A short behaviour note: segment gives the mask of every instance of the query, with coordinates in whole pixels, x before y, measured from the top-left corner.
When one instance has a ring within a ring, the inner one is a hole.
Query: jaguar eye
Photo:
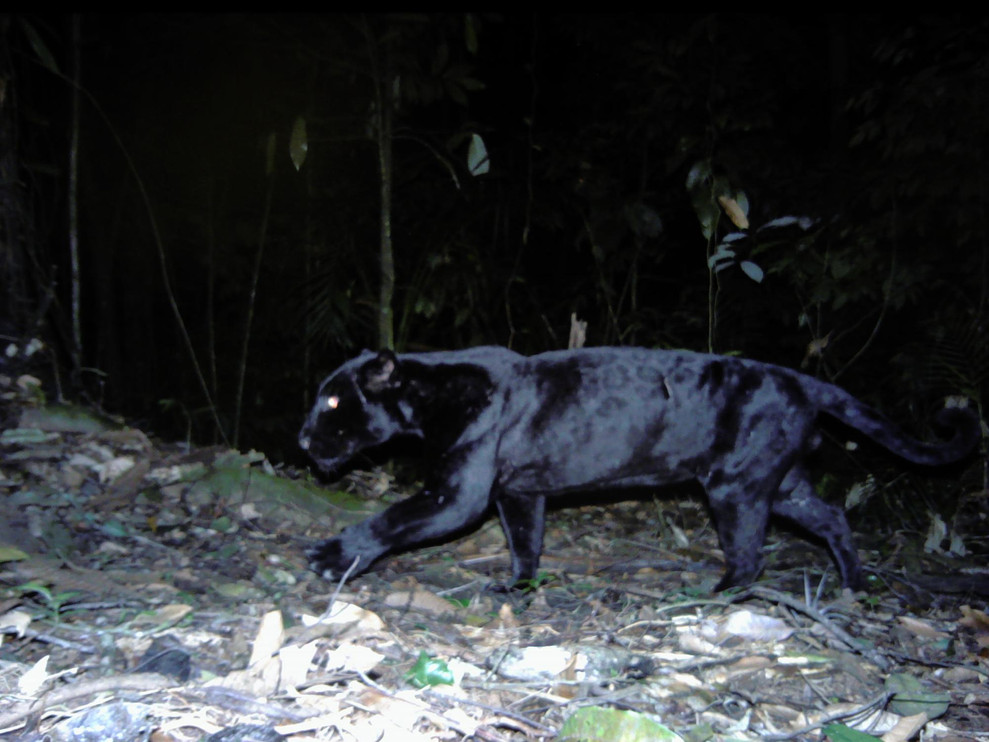
[[[336,409],[339,405],[339,397],[335,395],[331,395],[325,399],[325,406],[327,410],[331,410]]]

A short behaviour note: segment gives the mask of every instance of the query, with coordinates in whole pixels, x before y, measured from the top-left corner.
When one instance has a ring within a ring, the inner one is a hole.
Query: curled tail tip
[[[965,456],[972,450],[983,435],[983,424],[975,409],[971,404],[969,398],[962,396],[952,396],[945,399],[945,406],[936,414],[935,421],[937,425],[947,430],[955,432],[949,443],[959,452],[959,456]]]

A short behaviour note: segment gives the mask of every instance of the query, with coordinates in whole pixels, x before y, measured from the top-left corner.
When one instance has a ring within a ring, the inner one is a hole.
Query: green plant
[[[42,598],[50,619],[57,624],[60,619],[63,607],[71,602],[82,593],[75,591],[54,592],[47,586],[40,582],[34,580],[14,587],[14,589],[23,595],[36,594]]]

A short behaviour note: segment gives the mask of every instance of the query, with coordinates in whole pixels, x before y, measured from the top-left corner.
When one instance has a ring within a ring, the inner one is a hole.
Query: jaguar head
[[[416,429],[409,406],[403,402],[404,381],[398,358],[390,350],[377,353],[367,351],[343,365],[324,380],[320,386],[316,401],[299,434],[299,444],[322,470],[329,472],[338,469],[360,452],[388,441],[397,435],[414,434]]]

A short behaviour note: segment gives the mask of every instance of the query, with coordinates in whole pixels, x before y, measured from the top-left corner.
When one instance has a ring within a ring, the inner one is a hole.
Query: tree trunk
[[[380,122],[378,129],[378,146],[380,177],[381,212],[380,217],[380,259],[381,281],[379,301],[378,332],[378,344],[381,349],[394,349],[393,312],[392,308],[395,280],[395,271],[392,240],[391,222],[393,177],[392,172],[392,122],[393,114],[391,88],[391,81],[386,78],[379,82],[380,97],[381,101]]]
[[[82,362],[81,309],[81,286],[79,252],[78,207],[78,158],[80,115],[80,68],[81,22],[79,14],[72,14],[72,31],[73,77],[69,160],[68,207],[69,246],[71,269],[71,304],[72,346],[71,350],[73,382],[78,385]]]

